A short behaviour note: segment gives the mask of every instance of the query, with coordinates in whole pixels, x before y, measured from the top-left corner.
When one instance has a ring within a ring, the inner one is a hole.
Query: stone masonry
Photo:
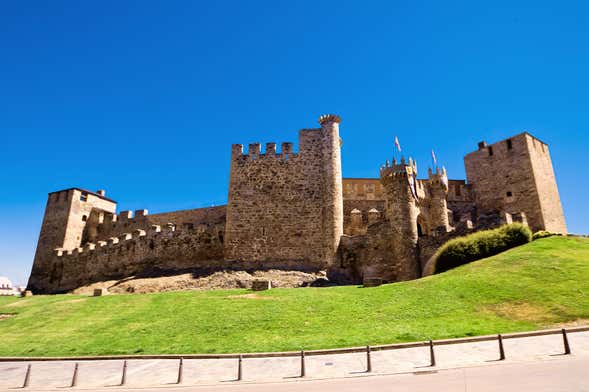
[[[251,143],[246,154],[238,143],[232,147],[228,201],[226,206],[150,214],[145,210],[115,212],[118,204],[101,190],[96,192],[73,188],[49,193],[28,288],[36,293],[66,292],[87,284],[137,275],[189,270],[198,271],[244,270],[327,271],[330,282],[340,284],[379,281],[388,282],[420,278],[427,262],[439,246],[452,237],[514,221],[526,222],[532,229],[567,233],[548,146],[526,132],[491,145],[481,142],[478,149],[465,157],[467,180],[449,180],[444,168],[430,168],[426,179],[418,179],[417,165],[412,159],[387,162],[380,168],[380,178],[342,178],[341,161],[340,116],[326,115],[319,118],[320,128],[300,130],[298,152],[291,143],[283,143],[279,152],[275,143],[267,143],[263,152],[259,143]]]

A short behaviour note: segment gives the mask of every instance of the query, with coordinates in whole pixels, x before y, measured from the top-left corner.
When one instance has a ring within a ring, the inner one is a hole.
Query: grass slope
[[[38,356],[102,354],[246,352],[326,348],[456,337],[536,329],[589,318],[589,240],[580,238],[550,237],[441,274],[414,281],[387,285],[375,288],[343,287],[292,289],[277,289],[256,294],[243,290],[201,292],[197,291],[136,295],[116,295],[96,298],[70,295],[40,296],[22,299],[0,298],[0,314],[13,313],[13,317],[0,320],[0,356]]]

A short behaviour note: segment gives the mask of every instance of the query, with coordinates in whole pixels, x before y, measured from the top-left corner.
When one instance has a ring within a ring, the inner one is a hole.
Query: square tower
[[[52,285],[59,275],[60,266],[53,264],[53,255],[56,249],[71,250],[80,247],[85,227],[92,211],[96,209],[111,213],[115,213],[117,204],[114,200],[105,197],[104,191],[93,192],[77,188],[71,188],[55,192],[49,193],[35,255],[33,266],[27,287],[34,292],[47,292],[48,288]]]
[[[339,125],[341,119],[335,115],[323,115],[319,120],[321,128],[301,130],[299,134],[299,153],[293,152],[293,143],[284,143],[278,155],[275,143],[268,143],[264,154],[259,143],[250,144],[247,155],[243,153],[243,145],[233,145],[232,152],[224,247],[226,260],[245,265],[259,265],[263,262],[266,266],[299,269],[324,269],[334,262],[343,228],[343,206]]]
[[[551,160],[548,145],[526,132],[525,132],[491,145],[480,141],[478,150],[466,155],[464,159],[467,178],[468,183],[472,185],[477,209],[479,213],[498,211],[514,214],[524,212],[530,227],[533,231],[544,230],[566,234],[567,230]]]

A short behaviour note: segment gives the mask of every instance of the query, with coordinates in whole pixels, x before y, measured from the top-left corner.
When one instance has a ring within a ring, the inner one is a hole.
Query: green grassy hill
[[[0,320],[0,356],[33,356],[154,353],[206,353],[292,350],[380,344],[538,329],[573,322],[589,324],[589,239],[551,236],[444,273],[415,281],[392,284],[374,288],[346,287],[292,289],[276,289],[255,294],[246,290],[175,292],[171,293],[90,297],[68,295],[42,296],[21,299],[0,297],[0,313],[14,315]]]

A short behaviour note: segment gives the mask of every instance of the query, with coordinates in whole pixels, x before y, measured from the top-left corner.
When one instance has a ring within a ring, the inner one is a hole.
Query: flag
[[[432,148],[431,153],[434,166],[437,164],[437,161],[435,153],[433,149]]]
[[[400,153],[401,151],[401,147],[398,139],[396,135],[395,137],[395,145],[397,148]]]

